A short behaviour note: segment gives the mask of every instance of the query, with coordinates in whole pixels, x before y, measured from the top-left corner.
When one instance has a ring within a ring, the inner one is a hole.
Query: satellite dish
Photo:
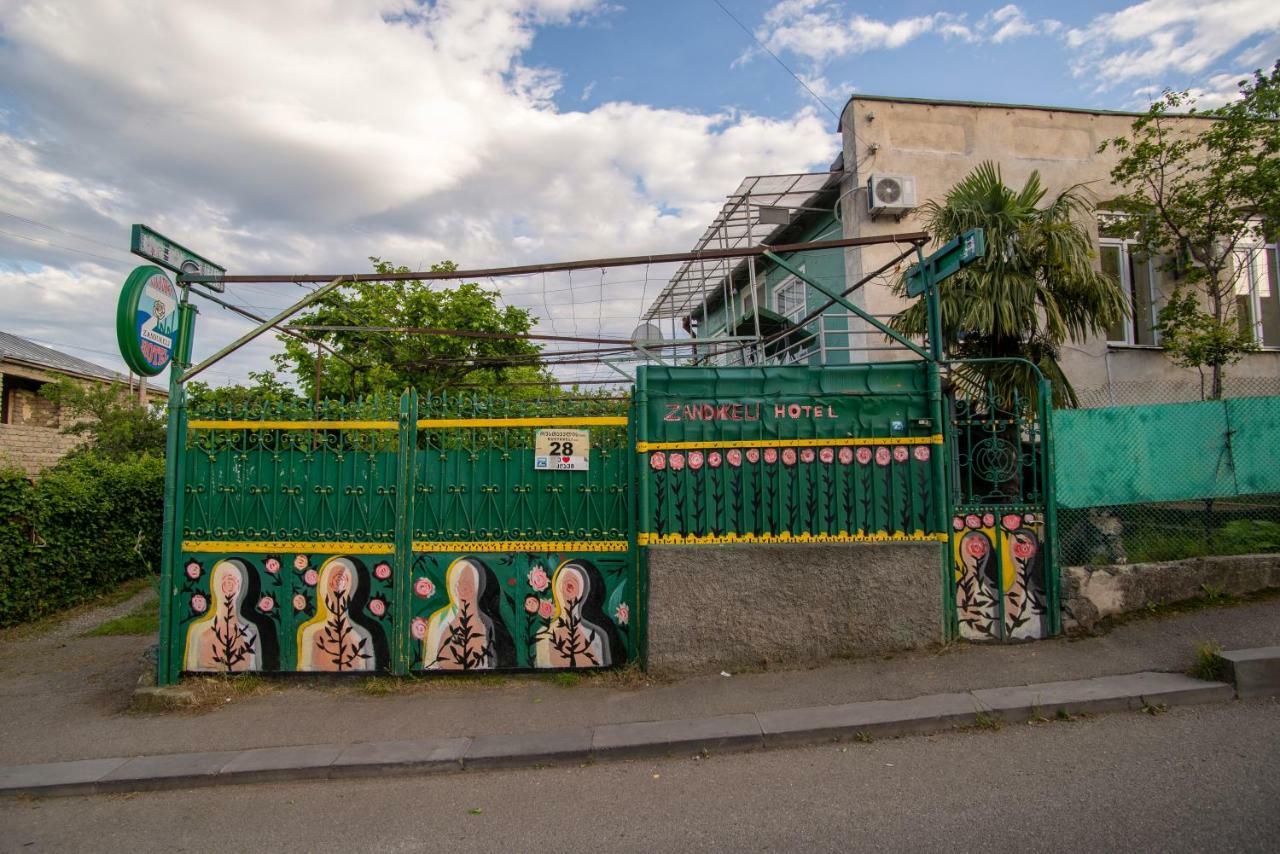
[[[634,346],[639,347],[649,346],[663,342],[664,338],[661,328],[654,324],[646,322],[638,325],[631,334],[631,341]]]

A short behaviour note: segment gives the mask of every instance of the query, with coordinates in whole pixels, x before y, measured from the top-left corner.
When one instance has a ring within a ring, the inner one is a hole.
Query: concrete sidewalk
[[[809,670],[764,670],[724,677],[716,673],[667,680],[642,676],[588,675],[573,683],[544,675],[458,679],[305,681],[261,680],[261,692],[247,696],[228,687],[218,703],[195,712],[139,714],[128,711],[148,637],[82,637],[83,630],[132,605],[127,604],[32,637],[0,637],[0,766],[22,766],[84,760],[108,760],[101,775],[123,770],[124,757],[189,754],[226,754],[218,772],[244,751],[294,747],[330,752],[357,740],[370,744],[466,743],[472,768],[490,758],[483,753],[502,741],[532,743],[563,733],[591,733],[591,756],[603,755],[610,727],[651,726],[651,722],[753,719],[758,724],[761,743],[768,743],[764,727],[771,714],[806,714],[808,710],[946,695],[982,697],[981,691],[1060,680],[1073,681],[1147,671],[1184,672],[1192,664],[1198,645],[1211,640],[1229,649],[1280,645],[1280,597],[1262,600],[1131,622],[1104,636],[1003,646],[957,644],[949,647],[832,664]],[[981,708],[968,699],[964,712],[972,716]],[[343,752],[322,763],[327,770]]]
[[[1201,681],[1180,674],[1142,673],[934,695],[895,701],[877,701],[702,718],[572,727],[538,732],[386,742],[335,743],[242,750],[119,757],[0,768],[0,795],[75,795],[263,782],[415,774],[483,768],[551,765],[613,759],[800,746],[845,739],[867,740],[1006,721],[1139,709],[1160,710],[1171,706],[1230,700],[1236,690],[1226,683]]]

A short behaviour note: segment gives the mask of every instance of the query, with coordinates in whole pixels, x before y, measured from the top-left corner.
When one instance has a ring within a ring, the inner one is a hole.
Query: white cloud
[[[881,49],[896,49],[929,32],[949,38],[970,39],[973,33],[963,24],[963,17],[944,12],[883,22],[860,14],[848,14],[842,5],[828,0],[784,0],[765,12],[762,26],[755,32],[758,38],[776,52],[789,52],[820,64],[835,57]]]
[[[1164,81],[1171,73],[1198,75],[1213,71],[1213,66],[1241,48],[1248,55],[1259,51],[1255,39],[1275,45],[1274,34],[1280,31],[1280,5],[1272,0],[1147,0],[1116,12],[1099,15],[1085,26],[1066,31],[1066,43],[1079,52],[1072,69],[1077,76],[1095,78],[1102,89],[1130,80]]]
[[[147,222],[239,272],[360,271],[371,253],[413,265],[451,257],[465,267],[678,250],[692,244],[723,199],[745,174],[795,171],[830,162],[839,145],[824,120],[809,108],[783,120],[729,111],[707,114],[613,101],[586,111],[560,111],[552,102],[562,82],[558,69],[528,67],[521,59],[540,26],[580,22],[609,8],[590,0],[445,0],[429,7],[409,0],[246,0],[216,3],[139,0],[131,4],[87,4],[66,0],[0,0],[0,92],[19,104],[12,116],[0,118],[0,209],[124,248],[129,222]],[[119,273],[85,266],[86,258],[0,237],[0,257],[22,263],[0,278],[0,303],[9,306],[32,286],[20,270],[50,265],[38,287],[52,295],[73,293],[75,305],[106,329]],[[611,293],[607,326],[625,333],[640,310],[640,293]],[[536,284],[511,282],[507,299],[545,314]],[[297,289],[240,289],[254,305],[282,305]],[[113,251],[59,232],[23,231],[114,258]],[[4,328],[17,332],[42,317],[34,303],[20,318],[5,311]],[[197,350],[221,343],[203,315]],[[551,307],[561,325],[573,320],[574,306],[562,298]],[[598,305],[576,312],[595,331]],[[74,340],[80,324],[67,322],[60,340]],[[0,230],[21,227],[0,217]]]

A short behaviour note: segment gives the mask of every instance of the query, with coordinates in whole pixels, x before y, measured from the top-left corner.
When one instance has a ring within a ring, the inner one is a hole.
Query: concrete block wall
[[[943,639],[942,546],[928,543],[836,545],[656,546],[649,548],[649,661],[654,670],[672,672],[710,671],[775,664],[800,665],[917,647]]]

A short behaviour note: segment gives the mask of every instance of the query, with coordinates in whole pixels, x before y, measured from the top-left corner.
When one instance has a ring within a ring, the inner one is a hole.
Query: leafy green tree
[[[65,377],[41,387],[41,394],[58,405],[71,422],[62,432],[87,438],[86,448],[91,449],[112,460],[119,460],[139,454],[164,455],[166,430],[162,404],[143,406],[119,383],[104,384],[78,381]]]
[[[301,403],[301,398],[292,387],[279,380],[273,371],[253,372],[247,373],[251,382],[247,385],[232,385],[213,387],[196,379],[186,385],[189,407],[196,410],[206,410],[216,406],[222,406],[234,409],[283,403]]]
[[[1191,93],[1168,91],[1132,124],[1129,135],[1104,141],[1100,150],[1112,149],[1120,155],[1110,177],[1126,191],[1113,204],[1129,234],[1139,240],[1151,255],[1171,259],[1164,265],[1179,277],[1177,293],[1161,312],[1159,326],[1166,348],[1179,364],[1212,371],[1211,398],[1221,398],[1226,367],[1255,347],[1247,324],[1237,317],[1236,286],[1245,269],[1238,261],[1241,250],[1261,242],[1280,222],[1280,65],[1278,61],[1268,75],[1258,70],[1251,80],[1240,81],[1240,98],[1220,108],[1200,112]]]
[[[273,357],[278,367],[291,371],[307,397],[315,397],[318,373],[320,398],[352,397],[371,394],[397,394],[410,387],[425,391],[465,386],[504,391],[505,396],[539,396],[538,387],[513,384],[548,379],[540,364],[540,347],[526,338],[536,320],[526,309],[498,305],[499,293],[468,282],[450,288],[418,280],[403,281],[354,283],[321,299],[314,308],[294,319],[295,325],[357,327],[347,331],[309,331],[307,336],[323,341],[347,361],[324,354],[318,371],[315,347],[290,337],[280,337],[285,352]],[[374,271],[381,273],[405,273],[409,270],[373,256]],[[378,328],[463,330],[463,335],[382,331]],[[449,272],[457,267],[448,261],[431,266],[434,272]]]
[[[999,165],[985,161],[948,191],[941,201],[931,200],[922,207],[923,225],[938,241],[950,240],[973,228],[985,229],[987,256],[940,283],[941,335],[945,350],[952,359],[1021,357],[1036,365],[1053,384],[1055,405],[1077,406],[1076,394],[1058,362],[1060,348],[1066,341],[1081,342],[1124,317],[1125,303],[1117,282],[1095,269],[1092,242],[1086,222],[1093,209],[1077,186],[1049,198],[1037,172],[1033,172],[1019,191],[1005,185]],[[1016,393],[1027,403],[1037,398],[1036,378],[1031,368],[1016,364],[960,364],[954,374],[963,391],[974,393],[990,383],[997,397],[1007,406]],[[889,321],[893,328],[910,335],[925,335],[927,325],[925,300],[917,300]],[[895,293],[905,296],[906,274],[894,286]]]

